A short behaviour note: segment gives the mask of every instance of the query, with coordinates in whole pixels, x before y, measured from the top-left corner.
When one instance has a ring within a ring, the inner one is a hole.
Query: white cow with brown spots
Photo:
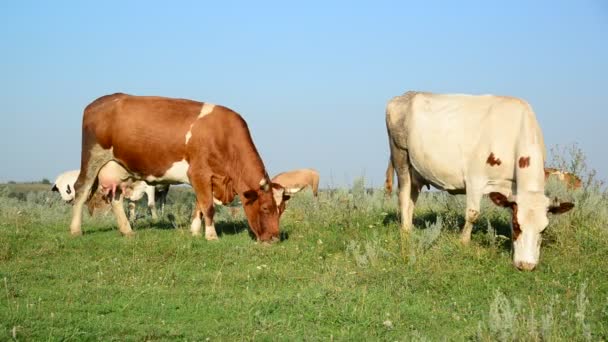
[[[516,98],[488,95],[444,95],[420,92],[409,92],[390,100],[385,111],[392,165],[397,172],[402,230],[411,231],[414,206],[422,187],[429,184],[453,194],[466,193],[466,222],[460,239],[466,245],[470,240],[473,224],[479,216],[481,195],[488,194],[495,204],[512,209],[513,262],[516,267],[523,270],[533,270],[539,261],[542,231],[548,226],[547,213],[563,213],[575,206],[571,203],[551,203],[544,193],[545,180],[544,173],[545,148],[542,133],[531,106],[524,101]]]

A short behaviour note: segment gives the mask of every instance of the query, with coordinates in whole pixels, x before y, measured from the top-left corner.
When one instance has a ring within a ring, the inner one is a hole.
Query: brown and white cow
[[[547,180],[551,177],[557,178],[558,180],[566,185],[568,189],[573,190],[579,189],[582,185],[582,181],[579,177],[572,173],[553,168],[545,168],[544,170],[545,180]]]
[[[539,261],[542,231],[548,226],[547,213],[559,214],[570,210],[574,205],[570,203],[551,203],[544,193],[545,180],[544,173],[545,147],[542,133],[531,106],[526,102],[516,98],[488,95],[478,96],[454,94],[435,94],[419,92],[409,92],[390,100],[385,111],[392,165],[397,172],[402,229],[410,232],[414,206],[422,187],[429,184],[453,194],[466,193],[466,222],[460,239],[465,244],[470,241],[472,226],[479,216],[481,196],[488,193],[494,204],[512,209],[513,262],[516,267],[523,270],[533,270]]]
[[[309,186],[312,191],[315,198],[318,194],[319,178],[319,172],[313,169],[298,169],[295,170],[279,173],[272,178],[272,182],[279,184],[284,187],[286,193],[292,195]]]
[[[236,194],[240,196],[250,226],[257,239],[263,241],[273,241],[279,238],[279,216],[277,207],[283,199],[284,189],[279,185],[270,182],[263,163],[253,142],[246,123],[240,115],[226,107],[189,100],[160,97],[134,96],[121,93],[100,97],[86,107],[83,114],[81,167],[79,177],[75,185],[76,195],[70,231],[74,235],[81,235],[82,207],[99,179],[99,186],[112,197],[112,209],[117,219],[120,232],[125,235],[134,234],[122,206],[122,191],[134,181],[143,180],[150,184],[173,184],[186,183],[192,186],[196,196],[197,207],[204,216],[205,224],[205,236],[208,240],[217,239],[213,218],[214,214],[214,198],[225,204],[230,203]],[[191,229],[193,236],[201,235],[201,222],[194,219]]]

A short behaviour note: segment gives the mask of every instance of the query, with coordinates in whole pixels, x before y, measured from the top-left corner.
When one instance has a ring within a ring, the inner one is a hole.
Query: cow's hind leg
[[[103,166],[113,158],[111,150],[104,150],[101,146],[94,144],[88,149],[84,143],[83,149],[81,157],[81,168],[79,176],[75,184],[75,197],[70,228],[71,234],[75,236],[82,234],[81,226],[82,222],[82,212],[84,204],[88,200],[95,185],[98,173]]]
[[[148,210],[150,211],[153,220],[158,220],[158,217],[155,202],[155,187],[153,186],[148,186],[145,191],[147,199]]]
[[[413,214],[415,206],[419,193],[419,185],[412,183],[412,176],[409,171],[402,174],[398,174],[399,202],[401,213],[401,226],[403,231],[407,232],[411,231],[413,223]]]
[[[128,201],[129,217],[129,221],[134,222],[136,219],[136,203],[132,201]]]
[[[408,158],[408,151],[400,149],[390,140],[391,154],[391,162],[397,174],[398,186],[398,194],[401,217],[401,229],[405,232],[410,232],[412,228],[413,213],[415,205],[419,192],[419,187],[414,182],[413,176],[411,173],[411,167]]]
[[[465,224],[461,233],[461,237],[460,239],[462,244],[467,245],[470,243],[472,230],[474,224],[479,217],[480,213],[480,203],[482,195],[472,187],[468,187],[467,191],[466,200]]]
[[[218,238],[215,228],[213,219],[214,215],[214,203],[213,201],[211,177],[199,177],[195,176],[190,178],[197,198],[197,207],[204,217],[205,225],[205,238],[208,240],[217,240]],[[197,232],[194,228],[194,223],[193,221],[192,232],[193,236],[200,235],[200,224]]]

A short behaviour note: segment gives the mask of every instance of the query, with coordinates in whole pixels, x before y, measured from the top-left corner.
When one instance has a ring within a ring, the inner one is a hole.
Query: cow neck
[[[233,164],[227,169],[228,175],[233,181],[235,185],[234,190],[240,195],[249,190],[256,190],[260,188],[260,181],[263,179],[269,181],[264,165],[259,155],[253,146],[253,149],[249,151],[239,153],[239,157],[234,160],[239,162]]]

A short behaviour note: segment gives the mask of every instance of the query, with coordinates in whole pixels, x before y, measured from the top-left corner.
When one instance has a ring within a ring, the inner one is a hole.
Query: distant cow
[[[294,194],[302,190],[307,187],[310,187],[314,196],[317,197],[318,193],[319,179],[319,173],[313,169],[297,169],[299,170],[294,170],[277,174],[271,181],[279,184],[285,188],[285,192],[289,194]]]
[[[562,171],[554,168],[545,168],[544,170],[545,180],[552,176],[557,178],[560,181],[566,185],[569,189],[573,190],[578,189],[582,186],[582,182],[580,178],[574,174],[569,172]]]
[[[161,185],[153,186],[149,185],[144,181],[137,181],[132,184],[126,189],[125,198],[129,200],[128,206],[131,220],[135,220],[135,202],[138,201],[146,194],[148,203],[148,207],[154,220],[158,218],[155,201],[159,200],[159,209],[162,215],[166,201],[169,185]],[[80,170],[72,170],[60,174],[56,179],[51,190],[59,192],[63,200],[68,203],[72,203],[75,197],[74,189],[74,185],[78,177]],[[87,202],[88,210],[91,215],[96,211],[102,210],[109,205],[109,199],[105,198],[104,193],[96,192]]]
[[[75,194],[74,185],[79,174],[79,170],[71,170],[58,175],[51,189],[52,191],[59,192],[60,196],[65,202],[70,203],[74,200]]]
[[[133,232],[122,207],[122,194],[127,186],[138,180],[144,180],[150,184],[175,184],[184,183],[192,185],[197,201],[197,206],[205,221],[205,237],[210,240],[217,239],[213,218],[214,214],[214,198],[225,204],[230,203],[237,193],[240,197],[251,229],[258,239],[264,241],[273,241],[279,238],[279,219],[278,206],[283,200],[284,188],[270,181],[263,163],[253,142],[246,123],[239,114],[222,106],[182,99],[114,94],[99,98],[86,107],[83,115],[81,168],[79,177],[75,185],[76,195],[70,231],[74,235],[81,234],[82,207],[96,184],[95,179],[99,178],[99,185],[112,199],[112,207],[121,233],[130,236]],[[201,215],[197,215],[191,224],[192,235],[201,235]]]
[[[481,195],[489,194],[492,201],[497,205],[512,209],[513,262],[516,267],[523,270],[533,270],[539,261],[541,234],[548,224],[547,213],[563,213],[575,206],[571,203],[551,203],[544,193],[545,180],[544,173],[545,148],[542,133],[530,104],[517,98],[496,96],[448,95],[414,92],[409,92],[390,100],[385,111],[392,165],[397,171],[402,230],[410,231],[414,206],[422,187],[429,184],[453,194],[466,193],[466,221],[461,237],[463,243],[469,243],[473,224],[479,216]]]

